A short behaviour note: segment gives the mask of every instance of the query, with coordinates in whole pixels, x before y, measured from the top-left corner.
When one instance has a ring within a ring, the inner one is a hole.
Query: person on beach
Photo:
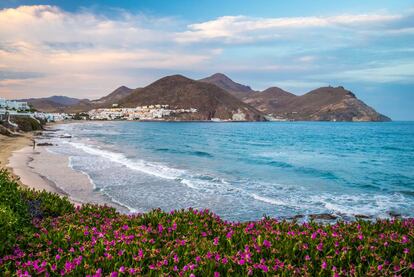
[[[33,150],[35,150],[36,144],[36,143],[35,139],[32,139],[33,145]]]

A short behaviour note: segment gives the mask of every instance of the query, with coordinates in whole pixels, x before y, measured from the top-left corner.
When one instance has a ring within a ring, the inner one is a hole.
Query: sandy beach
[[[126,208],[111,202],[109,198],[97,191],[94,191],[94,185],[88,176],[84,173],[73,170],[69,165],[69,157],[52,153],[46,149],[54,146],[38,146],[33,150],[31,138],[35,135],[29,133],[18,137],[10,137],[0,136],[0,143],[1,147],[0,156],[0,161],[2,166],[8,168],[13,175],[18,178],[21,185],[27,187],[37,190],[43,190],[59,194],[67,197],[76,205],[81,205],[86,203],[101,204],[106,204],[114,207],[121,211],[127,212]],[[40,136],[35,139],[45,142],[44,137]]]
[[[13,152],[17,151],[25,147],[30,147],[31,143],[32,145],[31,139],[33,135],[32,133],[27,133],[17,137],[10,137],[2,135],[0,135],[0,166],[4,168],[8,168],[11,173],[13,174],[13,170],[10,168],[9,164],[9,160]],[[22,182],[21,185],[25,185]],[[15,177],[19,177],[17,176],[15,175]]]

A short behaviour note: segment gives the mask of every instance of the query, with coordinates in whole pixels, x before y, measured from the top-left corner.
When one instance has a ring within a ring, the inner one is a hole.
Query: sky
[[[165,1],[161,0],[45,1],[0,0],[0,97],[15,99],[61,95],[73,97],[95,99],[108,94],[121,85],[133,88],[145,86],[165,75],[182,74],[195,80],[219,72],[224,73],[237,82],[251,86],[254,90],[262,90],[272,86],[277,86],[299,95],[322,86],[344,86],[372,107],[395,120],[414,120],[414,4],[412,0],[340,1],[325,0],[301,1],[199,0]]]

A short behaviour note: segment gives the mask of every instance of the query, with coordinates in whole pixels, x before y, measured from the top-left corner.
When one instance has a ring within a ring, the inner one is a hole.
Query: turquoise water
[[[60,126],[59,134],[72,134],[72,139],[61,139],[54,151],[70,156],[71,166],[89,175],[97,189],[134,211],[145,211],[159,207],[165,210],[193,207],[198,208],[209,208],[228,220],[251,220],[261,218],[264,214],[274,217],[289,217],[299,214],[304,215],[330,213],[345,219],[351,219],[360,214],[376,217],[388,217],[393,213],[414,217],[414,122],[364,123],[288,122],[249,123],[164,123],[142,122],[88,122]]]

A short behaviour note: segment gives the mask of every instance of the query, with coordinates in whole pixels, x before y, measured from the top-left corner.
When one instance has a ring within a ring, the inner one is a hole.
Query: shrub
[[[11,121],[17,124],[20,130],[24,132],[34,131],[38,130],[42,130],[43,128],[42,126],[43,122],[39,121],[30,117],[14,116],[12,116]]]
[[[32,220],[36,218],[39,219],[45,217],[54,217],[63,215],[74,211],[74,207],[66,198],[62,198],[56,194],[52,194],[44,191],[40,192],[19,187],[18,183],[11,177],[7,170],[0,168],[0,256],[10,250],[15,243],[18,236],[35,231]]]
[[[38,191],[27,189],[21,191],[22,194],[27,203],[29,208],[29,212],[32,218],[55,217],[63,215],[74,211],[74,207],[67,197],[62,197],[56,194],[43,191]]]
[[[27,210],[13,207],[11,199],[21,201],[20,197],[39,203],[43,218],[34,225],[32,232],[26,232],[17,237],[15,248],[0,256],[0,271],[7,275],[28,276],[123,276],[128,275],[151,276],[360,276],[414,276],[414,219],[396,219],[371,221],[338,222],[328,225],[313,222],[301,223],[266,218],[251,222],[227,222],[208,210],[196,210],[192,209],[167,212],[156,210],[142,214],[128,215],[118,213],[113,207],[86,205],[74,212],[67,202],[52,194],[18,190],[13,185],[4,171],[0,175],[0,196],[7,200],[0,206],[0,221],[6,233],[17,232],[18,218],[28,214]],[[5,192],[21,195],[7,198]]]
[[[323,225],[312,222],[303,224],[267,218],[253,222],[226,222],[207,210],[200,211],[191,209],[167,213],[160,210],[155,210],[144,214],[130,215],[119,214],[112,208],[87,205],[74,212],[55,218],[45,218],[38,227],[38,231],[33,236],[21,238],[15,253],[0,260],[0,265],[4,270],[21,274],[27,271],[31,275],[43,274],[77,276],[85,275],[102,276],[142,275],[147,276],[249,276],[338,276],[342,275],[359,276],[384,276],[397,275],[412,276],[414,272],[414,246],[413,239],[414,219],[394,220],[380,220],[376,222],[361,221],[347,223],[341,222],[331,225]]]

